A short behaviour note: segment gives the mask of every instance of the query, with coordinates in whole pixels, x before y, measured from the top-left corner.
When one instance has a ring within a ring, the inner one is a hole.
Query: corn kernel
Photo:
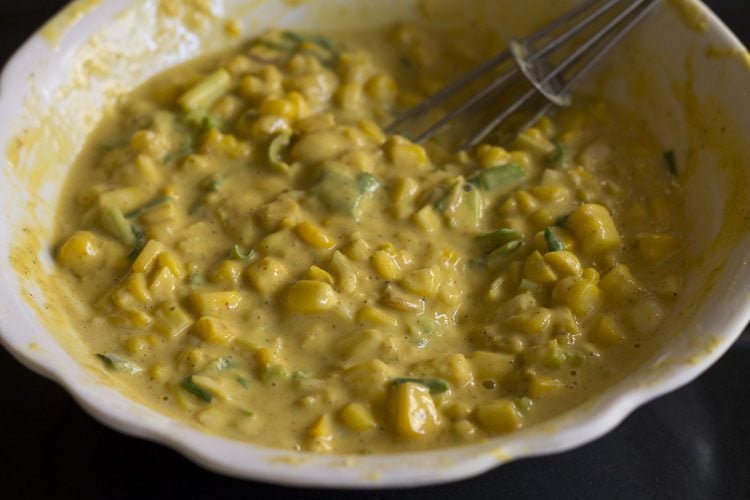
[[[477,149],[476,156],[481,168],[490,168],[504,165],[510,162],[510,154],[504,149],[498,146],[492,146],[488,144],[483,144]]]
[[[616,303],[631,301],[636,299],[645,293],[645,289],[642,285],[632,274],[629,268],[623,264],[618,264],[600,280],[599,285],[606,295],[608,299]]]
[[[388,75],[382,75],[374,75],[367,80],[364,87],[365,92],[369,97],[381,102],[391,102],[395,97],[398,91],[397,83]]]
[[[157,258],[165,249],[161,243],[155,240],[149,240],[133,263],[132,268],[134,272],[147,273],[151,271],[153,265]]]
[[[236,309],[239,305],[241,297],[238,291],[224,291],[220,292],[194,293],[190,296],[195,310],[202,316],[221,316],[232,310]]]
[[[408,382],[399,385],[394,388],[392,404],[394,413],[396,430],[400,436],[411,439],[428,435],[436,431],[442,422],[437,409],[428,389],[424,386]]]
[[[599,306],[602,300],[602,292],[597,285],[579,278],[569,277],[560,280],[553,289],[552,296],[553,303],[558,304],[567,305],[577,316],[587,316]]]
[[[408,273],[399,283],[407,290],[417,295],[424,297],[433,297],[437,292],[440,285],[440,269],[436,266],[417,270]]]
[[[476,417],[480,424],[486,429],[491,432],[498,433],[507,433],[520,428],[523,424],[523,416],[511,400],[503,400],[505,399],[479,405],[476,409]]]
[[[154,313],[155,324],[154,329],[158,332],[168,337],[174,338],[186,330],[193,322],[191,317],[175,302],[169,301],[157,306]]]
[[[596,284],[599,283],[600,277],[600,273],[596,269],[592,268],[587,268],[582,271],[581,277],[585,280]]]
[[[663,309],[658,300],[650,298],[639,301],[630,306],[627,312],[627,318],[632,326],[640,332],[644,334],[653,333],[658,327],[661,322],[664,315]]]
[[[217,344],[226,344],[232,340],[235,336],[232,325],[220,319],[207,316],[202,316],[193,325],[195,332],[203,339],[209,342]]]
[[[513,371],[513,364],[515,356],[510,354],[484,351],[476,351],[471,354],[469,358],[472,366],[475,380],[482,382],[486,380],[500,381]]]
[[[536,307],[513,316],[509,317],[505,322],[507,326],[522,333],[531,334],[546,335],[552,325],[552,310],[542,307]]]
[[[330,416],[326,414],[318,418],[308,431],[306,445],[310,450],[318,452],[324,452],[332,450],[333,432],[333,427]]]
[[[283,264],[277,260],[270,257],[264,257],[264,258],[250,266],[247,271],[248,277],[257,290],[265,294],[272,293],[282,286],[288,276],[288,272]]]
[[[439,230],[442,226],[442,219],[431,205],[427,205],[412,215],[411,219],[413,223],[426,233],[431,233]]]
[[[297,111],[295,103],[288,99],[273,97],[269,97],[262,102],[259,108],[260,115],[273,115],[281,117],[289,121],[296,119],[297,115]]]
[[[382,129],[376,123],[371,120],[360,120],[357,125],[359,129],[368,137],[373,140],[373,142],[379,146],[383,144],[386,140],[386,136]]]
[[[351,242],[342,248],[342,253],[350,259],[354,261],[363,261],[367,259],[369,255],[369,250],[370,248],[366,241],[360,239],[356,239]]]
[[[239,285],[239,281],[243,270],[243,265],[240,261],[225,259],[212,274],[210,278],[213,282],[225,284],[226,285],[235,288]]]
[[[522,213],[528,215],[537,210],[539,207],[538,203],[531,194],[526,191],[520,190],[516,192],[515,197],[519,207]]]
[[[360,403],[351,403],[343,408],[340,413],[341,419],[347,427],[358,432],[365,432],[377,427],[377,423],[371,411],[364,405]]]
[[[143,273],[132,273],[126,282],[127,290],[138,300],[143,303],[149,303],[152,298],[147,286],[146,279],[146,275]]]
[[[559,278],[550,264],[546,262],[543,256],[538,251],[534,251],[527,259],[524,268],[524,275],[531,280],[541,284],[547,284],[555,281]]]
[[[295,227],[295,231],[297,234],[303,241],[316,248],[324,249],[328,249],[335,245],[334,240],[324,233],[320,227],[310,222],[301,222]]]
[[[323,282],[333,286],[334,280],[330,273],[319,267],[314,265],[312,265],[308,271],[306,277],[306,279]]]
[[[541,398],[558,392],[564,388],[564,384],[560,381],[551,377],[541,376],[533,376],[529,382],[527,390],[529,396],[533,398]]]
[[[385,142],[384,147],[388,160],[399,168],[412,169],[426,167],[429,163],[429,159],[425,150],[422,146],[413,143],[399,136],[392,136]]]
[[[387,281],[397,280],[401,273],[401,270],[394,256],[382,250],[374,252],[371,259],[372,265],[381,278]]]
[[[328,311],[334,308],[337,303],[337,298],[333,289],[329,284],[317,281],[305,280],[300,280],[292,285],[289,290],[287,297],[287,304],[292,311],[302,313],[312,313]]]
[[[60,248],[57,255],[59,263],[77,273],[81,273],[93,268],[93,266],[100,256],[100,246],[94,234],[88,231],[78,231],[71,236]]]
[[[619,248],[621,243],[620,236],[608,211],[604,206],[595,204],[584,204],[570,214],[565,224],[575,235],[580,243],[583,253],[594,256]]]
[[[557,273],[562,276],[581,276],[582,272],[581,264],[576,255],[563,249],[562,251],[549,252],[544,255],[544,261]]]
[[[600,319],[592,333],[592,341],[599,345],[608,346],[620,342],[624,337],[623,333],[615,321],[611,316],[607,315]]]
[[[368,323],[385,326],[394,327],[398,326],[399,322],[396,317],[377,307],[367,305],[358,310],[356,317],[356,320],[361,323]]]

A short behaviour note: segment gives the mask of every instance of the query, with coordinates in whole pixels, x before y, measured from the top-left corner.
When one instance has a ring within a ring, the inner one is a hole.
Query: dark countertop
[[[614,431],[592,443],[572,451],[548,457],[521,460],[496,469],[473,479],[446,485],[410,490],[347,492],[290,489],[226,478],[199,468],[169,449],[116,433],[88,417],[61,388],[24,368],[0,348],[0,372],[4,381],[0,409],[0,498],[144,498],[201,497],[214,499],[247,497],[342,498],[376,499],[385,498],[466,498],[643,499],[750,499],[750,453],[750,340],[745,336],[720,361],[692,383],[637,410]],[[26,37],[65,3],[59,0],[27,0],[23,3],[4,0],[0,6],[0,61],[4,61]],[[715,0],[707,2],[747,44],[750,40],[750,18],[745,17],[746,1]]]

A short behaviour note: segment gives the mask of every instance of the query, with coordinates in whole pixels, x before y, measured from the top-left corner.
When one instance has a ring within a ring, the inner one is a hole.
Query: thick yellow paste
[[[507,144],[492,139],[469,152],[453,153],[439,137],[424,146],[382,130],[400,111],[431,94],[466,65],[467,58],[446,39],[405,25],[388,31],[362,34],[343,42],[316,35],[271,31],[232,53],[182,66],[158,77],[128,97],[92,136],[69,180],[59,214],[58,262],[71,294],[85,305],[79,313],[80,336],[118,381],[164,412],[185,418],[212,432],[273,447],[343,453],[423,449],[471,442],[531,425],[576,405],[618,379],[638,362],[640,347],[658,337],[682,282],[682,187],[674,155],[648,137],[636,120],[602,102],[579,96],[573,108],[546,117]]]

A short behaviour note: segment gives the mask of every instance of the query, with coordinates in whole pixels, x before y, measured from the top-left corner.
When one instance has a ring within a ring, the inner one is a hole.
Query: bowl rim
[[[417,452],[382,454],[370,457],[352,456],[362,467],[346,468],[347,455],[323,456],[307,452],[295,452],[263,447],[208,434],[172,419],[132,400],[102,383],[81,383],[80,376],[88,373],[68,354],[68,361],[79,368],[71,370],[64,359],[57,365],[45,364],[28,350],[28,339],[17,332],[23,323],[31,320],[22,312],[26,305],[10,287],[0,287],[0,306],[8,306],[8,315],[0,309],[0,344],[17,360],[31,370],[63,387],[84,411],[101,423],[121,433],[158,443],[174,450],[200,466],[223,475],[290,486],[356,489],[409,487],[438,484],[476,476],[511,460],[563,452],[590,442],[612,430],[638,407],[695,379],[724,354],[741,334],[750,320],[750,302],[746,303],[727,319],[725,331],[717,336],[714,348],[689,365],[682,365],[653,383],[625,392],[610,391],[584,407],[576,425],[564,424],[550,436],[540,435],[533,439],[533,434],[522,431],[509,437],[493,438],[487,443]],[[55,48],[42,39],[41,27],[8,59],[0,74],[0,117],[18,117],[23,104],[12,99],[7,90],[21,84],[44,54],[52,54]],[[409,462],[431,461],[448,450],[462,452],[465,458],[440,469],[388,470],[378,477],[363,474],[361,469],[377,471],[379,466],[394,460]],[[710,9],[699,0],[689,0],[707,20],[721,42],[731,49],[746,50],[742,43]],[[104,400],[113,398],[149,417],[137,419],[134,411],[123,412],[121,407],[104,404]],[[13,273],[6,261],[0,264],[0,283],[11,283],[5,278]],[[298,456],[301,462],[273,462],[273,456]],[[261,460],[238,462],[237,457],[249,454]],[[122,0],[104,0],[105,5],[128,4]],[[59,11],[52,19],[59,17],[68,6],[86,1],[76,0]],[[97,8],[83,16],[97,15]],[[3,131],[0,139],[9,139]],[[339,473],[329,474],[335,467]]]

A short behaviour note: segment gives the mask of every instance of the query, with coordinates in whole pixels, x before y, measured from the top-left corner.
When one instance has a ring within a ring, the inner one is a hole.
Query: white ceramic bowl
[[[645,358],[641,366],[603,394],[549,422],[478,444],[429,452],[376,456],[327,456],[262,448],[209,435],[158,413],[110,387],[102,370],[94,367],[64,312],[69,305],[45,301],[45,292],[51,285],[50,235],[59,194],[69,166],[108,103],[149,76],[176,63],[229,43],[220,30],[222,23],[209,21],[204,32],[187,29],[183,17],[168,18],[158,14],[158,0],[81,0],[71,5],[24,45],[5,67],[0,84],[0,141],[5,151],[0,184],[0,334],[3,345],[27,367],[63,385],[86,411],[112,428],[172,447],[203,466],[224,474],[285,484],[336,487],[394,487],[435,483],[469,477],[516,458],[563,451],[595,439],[613,428],[637,406],[689,382],[715,361],[741,333],[750,316],[749,222],[750,202],[744,195],[750,169],[743,169],[750,155],[750,58],[736,38],[703,5],[688,1],[665,1],[613,55],[589,86],[639,113],[665,146],[676,150],[686,178],[686,208],[690,221],[690,265],[675,314],[664,322],[674,332],[658,351]],[[511,21],[503,32],[508,36],[523,35],[543,21],[523,15],[543,5],[550,16],[566,7],[561,0],[512,1],[503,11],[493,0],[454,2],[447,0],[368,0],[266,1],[216,0],[205,2],[216,16],[233,15],[242,20],[247,36],[271,25],[324,31],[370,27],[431,13],[431,22],[445,24]]]

